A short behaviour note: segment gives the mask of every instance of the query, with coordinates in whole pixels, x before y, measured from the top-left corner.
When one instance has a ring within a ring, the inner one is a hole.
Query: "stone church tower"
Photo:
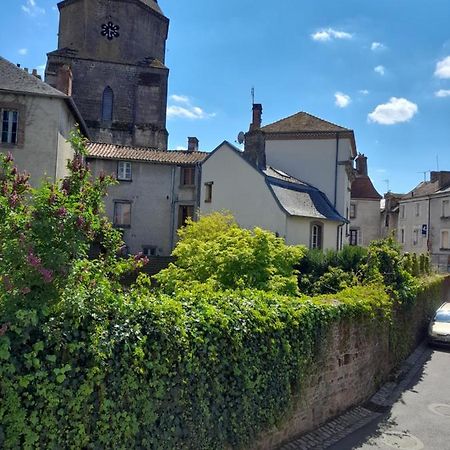
[[[168,69],[165,65],[165,50],[169,21],[163,14],[156,0],[63,0],[58,5],[60,16],[58,50],[49,53],[45,75],[47,83],[72,96],[86,123],[93,141],[107,143],[154,148],[167,151],[166,109],[167,99]]]

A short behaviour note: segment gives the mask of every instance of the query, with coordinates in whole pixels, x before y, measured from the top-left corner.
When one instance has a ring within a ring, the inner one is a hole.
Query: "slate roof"
[[[35,76],[18,67],[14,64],[5,59],[0,56],[0,90],[40,95],[63,98],[67,98],[66,95],[39,79]]]
[[[155,149],[140,147],[123,146],[119,145],[100,143],[96,143],[90,142],[87,147],[88,153],[88,158],[97,159],[122,160],[146,162],[161,164],[190,165],[198,163],[204,160],[209,153],[197,151],[192,152],[186,151],[177,151],[173,150],[163,151]]]
[[[432,182],[430,181],[420,182],[413,190],[402,196],[402,200],[410,199],[416,197],[427,196],[433,194],[439,190],[439,181]]]
[[[294,216],[333,220],[333,221],[346,222],[346,219],[339,214],[330,202],[324,193],[311,185],[270,166],[262,171],[265,176],[267,184],[269,185],[276,199],[281,206],[289,215]]]
[[[309,132],[326,132],[353,131],[351,130],[324,120],[305,112],[300,112],[265,126],[260,129],[267,133],[286,133]]]
[[[373,185],[371,179],[367,176],[357,176],[355,180],[352,182],[351,189],[351,198],[360,199],[368,199],[381,200],[382,196],[378,192]]]
[[[5,59],[0,56],[0,92],[15,93],[49,97],[62,99],[66,103],[79,125],[81,130],[85,136],[89,137],[88,130],[83,118],[80,113],[72,98],[44,82],[35,76],[18,67],[14,64]]]

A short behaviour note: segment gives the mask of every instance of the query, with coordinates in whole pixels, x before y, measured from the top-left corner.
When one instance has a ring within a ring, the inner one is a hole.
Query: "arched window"
[[[321,223],[315,222],[311,224],[311,248],[314,249],[322,249],[323,243],[323,226]]]
[[[111,122],[113,117],[113,110],[114,94],[112,89],[108,86],[104,89],[103,93],[102,104],[102,121],[107,122]]]

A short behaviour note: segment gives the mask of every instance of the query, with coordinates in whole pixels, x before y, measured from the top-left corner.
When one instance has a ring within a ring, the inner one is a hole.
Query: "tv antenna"
[[[390,183],[389,179],[386,179],[382,181],[385,182],[387,187],[387,192],[390,192]]]
[[[255,102],[255,88],[253,87],[252,86],[251,90],[252,106]]]
[[[424,177],[424,180],[422,181],[426,182],[427,181],[426,177],[427,173],[428,173],[432,172],[429,170],[425,170],[427,171],[420,171],[416,173],[422,173]]]

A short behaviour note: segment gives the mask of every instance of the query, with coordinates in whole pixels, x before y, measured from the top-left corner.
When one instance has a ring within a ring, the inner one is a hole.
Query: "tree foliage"
[[[287,246],[281,238],[276,237],[273,233],[257,228],[251,230],[241,229],[230,214],[215,213],[203,217],[197,222],[190,221],[185,227],[179,230],[179,241],[173,253],[177,260],[155,277],[163,290],[170,293],[194,283],[207,283],[218,289],[239,289],[250,288],[294,295],[298,293],[296,273],[292,266],[305,254],[305,248],[298,246]]]

